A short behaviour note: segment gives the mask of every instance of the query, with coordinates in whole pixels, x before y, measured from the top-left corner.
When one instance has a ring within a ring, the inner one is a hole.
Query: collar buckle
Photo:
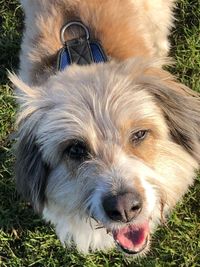
[[[91,40],[88,28],[83,24],[81,22],[75,21],[77,22],[70,22],[63,26],[61,30],[61,34],[60,36],[63,47],[58,53],[57,68],[60,71],[71,65],[71,64],[86,65],[94,63],[105,62],[108,60],[106,55],[105,54],[101,45],[97,40]],[[72,26],[77,26],[81,27],[84,31],[85,35],[81,37],[67,41],[65,41],[65,32]]]

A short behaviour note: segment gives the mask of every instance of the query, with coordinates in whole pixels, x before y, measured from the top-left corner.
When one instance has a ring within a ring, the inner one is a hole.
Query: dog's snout
[[[140,195],[140,194],[135,191],[133,192],[127,192],[116,195],[111,195],[104,197],[102,204],[105,212],[108,217],[114,221],[126,222],[130,222],[132,220],[137,217],[137,216],[140,212],[142,208],[142,199]]]

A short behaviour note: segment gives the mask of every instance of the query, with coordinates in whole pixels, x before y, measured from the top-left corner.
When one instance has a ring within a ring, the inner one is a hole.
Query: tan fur
[[[146,162],[149,166],[154,166],[154,160],[156,159],[157,151],[157,142],[159,142],[159,140],[165,139],[167,135],[166,134],[166,129],[164,125],[163,134],[160,130],[162,125],[152,125],[152,121],[147,119],[148,120],[137,121],[137,123],[132,121],[127,122],[127,123],[123,122],[122,128],[123,127],[121,135],[122,137],[122,141],[123,141],[121,145],[127,153],[128,154],[133,155],[140,158]],[[144,142],[134,145],[130,140],[129,132],[129,129],[135,129],[135,131],[138,129],[145,129],[149,130],[147,138],[145,138]]]
[[[147,57],[155,55],[158,51],[159,42],[168,42],[167,37],[168,29],[163,37],[163,41],[159,40],[156,46],[151,43],[153,36],[149,35],[150,31],[147,26],[151,25],[148,18],[148,14],[154,6],[149,2],[148,6],[150,11],[146,10],[147,6],[145,2],[140,4],[139,1],[124,0],[122,5],[120,0],[105,0],[101,1],[97,0],[76,0],[72,1],[68,0],[51,1],[43,0],[35,0],[34,6],[32,3],[32,12],[29,16],[29,1],[23,1],[25,10],[27,10],[27,30],[24,39],[21,58],[26,57],[29,62],[29,70],[26,74],[25,82],[27,80],[27,76],[31,75],[29,79],[29,83],[40,83],[55,71],[57,52],[62,46],[60,39],[60,31],[63,25],[72,20],[81,20],[85,25],[89,27],[93,38],[100,40],[108,56],[120,60],[136,56],[140,56]],[[159,28],[162,24],[166,29],[170,28],[172,23],[172,15],[170,10],[173,1],[169,1],[168,5],[163,3],[163,7],[158,5],[158,10],[164,8],[168,21],[156,22],[151,21],[153,26]],[[35,27],[29,29],[29,24],[35,24]],[[25,62],[21,62],[23,70],[25,67]],[[66,40],[71,37],[70,32],[68,37],[66,34]],[[155,29],[150,30],[156,35]],[[160,52],[166,56],[166,51]],[[23,76],[23,71],[21,75]]]

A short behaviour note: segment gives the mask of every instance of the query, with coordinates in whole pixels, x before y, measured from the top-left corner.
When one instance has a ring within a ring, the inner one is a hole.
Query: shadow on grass
[[[43,224],[42,223],[38,216],[33,213],[32,207],[28,204],[21,200],[15,189],[15,182],[13,176],[13,172],[14,158],[11,152],[10,147],[10,142],[5,149],[3,146],[0,151],[0,162],[1,162],[0,181],[0,228],[5,231],[9,231],[16,228],[21,229],[28,227],[29,230],[33,230],[35,226],[39,226]]]

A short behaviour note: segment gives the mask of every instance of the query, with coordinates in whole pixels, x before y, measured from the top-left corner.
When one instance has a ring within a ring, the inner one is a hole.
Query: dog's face
[[[189,94],[183,86],[172,81],[171,76],[159,69],[152,63],[144,64],[140,60],[123,64],[112,63],[95,65],[86,67],[74,66],[50,78],[43,87],[30,88],[14,77],[10,78],[21,91],[21,109],[19,115],[19,138],[17,146],[16,178],[18,187],[22,194],[32,202],[36,209],[48,213],[61,214],[53,221],[58,227],[63,213],[68,224],[73,224],[73,217],[81,221],[87,220],[92,232],[98,232],[101,227],[108,232],[109,239],[115,240],[119,247],[128,254],[136,254],[143,253],[149,248],[150,234],[154,228],[164,217],[186,191],[193,180],[195,170],[198,166],[199,158],[200,106],[198,98]],[[79,240],[72,237],[79,248]],[[88,247],[94,248],[94,239]],[[67,229],[68,225],[62,225]]]

